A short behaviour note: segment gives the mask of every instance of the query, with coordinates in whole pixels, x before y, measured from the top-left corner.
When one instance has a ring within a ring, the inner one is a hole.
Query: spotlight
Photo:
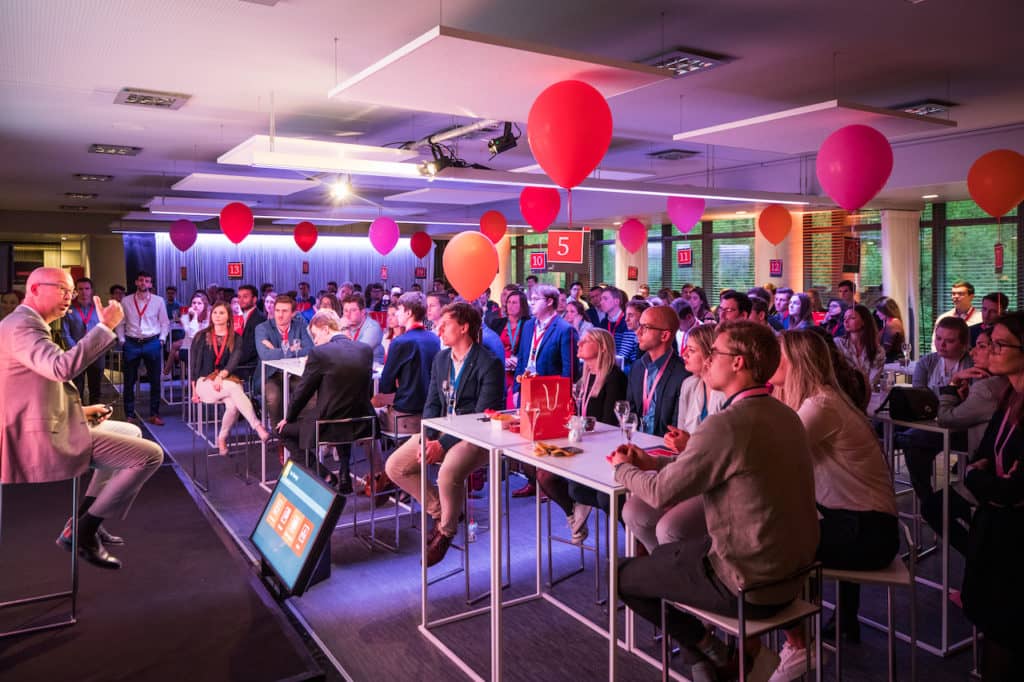
[[[330,185],[330,192],[333,199],[337,201],[341,201],[350,197],[353,192],[350,180],[348,179],[343,180],[339,178],[338,180]]]
[[[436,176],[446,168],[459,165],[453,157],[446,155],[443,148],[438,144],[432,144],[431,149],[433,160],[420,163],[419,170],[420,174],[425,176],[432,177]]]
[[[503,132],[501,136],[488,141],[488,149],[491,154],[491,158],[497,155],[514,148],[517,146],[518,137],[512,133],[512,122],[505,122]]]

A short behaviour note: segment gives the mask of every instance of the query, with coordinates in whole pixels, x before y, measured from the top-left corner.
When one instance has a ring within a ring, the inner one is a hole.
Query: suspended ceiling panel
[[[173,185],[172,189],[180,191],[205,192],[227,194],[247,194],[281,196],[286,196],[314,188],[320,185],[320,181],[308,179],[281,178],[205,173],[192,173]]]
[[[669,78],[665,71],[635,63],[608,59],[520,41],[509,40],[439,25],[392,52],[331,90],[327,96],[403,109],[441,113],[477,118],[526,122],[532,101],[546,88],[559,81],[573,79],[586,81],[608,99]]]
[[[515,199],[519,196],[519,191],[475,190],[455,189],[428,187],[384,197],[386,201],[434,204],[473,205]]]
[[[420,174],[416,164],[403,162],[419,157],[418,151],[281,136],[254,135],[217,158],[219,164],[248,166],[318,172],[331,172],[417,178]]]
[[[840,100],[831,100],[820,103],[690,131],[674,134],[674,140],[790,154],[795,154],[816,151],[830,134],[847,125],[860,124],[871,126],[890,139],[904,136],[934,132],[945,127],[956,127],[956,121],[886,109]]]

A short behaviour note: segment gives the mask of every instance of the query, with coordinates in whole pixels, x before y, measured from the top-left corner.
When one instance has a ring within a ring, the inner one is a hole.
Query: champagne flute
[[[283,354],[283,358],[288,358],[290,351],[290,345],[288,341],[282,341],[281,347]]]
[[[583,416],[583,401],[586,393],[585,380],[581,379],[572,385],[572,397],[576,406],[576,411],[579,416]]]
[[[620,427],[620,431],[622,431],[625,418],[629,415],[631,410],[630,403],[624,400],[615,401],[614,412],[618,420]]]
[[[902,367],[907,367],[909,364],[912,347],[909,339],[905,339],[901,346],[901,354],[899,362]]]
[[[297,355],[301,348],[301,340],[296,339],[291,342],[291,349],[292,353]]]
[[[627,445],[631,445],[631,439],[637,428],[638,424],[638,417],[635,413],[631,413],[624,418],[622,427],[623,433],[627,441]]]
[[[527,404],[526,408],[527,414],[530,420],[532,441],[535,447],[537,441],[536,432],[536,424],[541,410],[540,403],[532,402]]]
[[[446,416],[450,421],[452,418],[452,389],[450,381],[446,379],[442,381],[442,393],[444,394],[445,404],[445,410]]]

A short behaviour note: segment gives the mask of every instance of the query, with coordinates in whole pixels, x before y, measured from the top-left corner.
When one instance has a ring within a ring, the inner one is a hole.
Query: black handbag
[[[879,407],[875,410],[876,414],[884,411],[888,411],[892,419],[898,421],[924,421],[936,418],[939,404],[937,396],[927,387],[897,386],[892,389]]]

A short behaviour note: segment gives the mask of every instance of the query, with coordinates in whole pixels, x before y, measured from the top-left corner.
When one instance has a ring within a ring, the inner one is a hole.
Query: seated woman
[[[302,317],[306,320],[307,324],[318,310],[334,310],[341,318],[342,314],[342,305],[337,296],[328,293],[319,296],[315,306],[312,306],[301,312]]]
[[[717,322],[714,314],[710,307],[706,293],[701,287],[693,287],[690,291],[686,298],[690,305],[694,318],[701,324],[709,323],[713,324]]]
[[[191,368],[190,376],[193,383],[193,402],[210,404],[223,403],[226,407],[217,441],[219,454],[224,455],[228,452],[227,439],[231,429],[240,412],[262,441],[269,439],[269,433],[257,418],[250,400],[243,390],[241,381],[232,374],[239,364],[242,354],[241,337],[234,333],[232,315],[228,304],[220,301],[210,310],[210,326],[196,338],[192,347],[190,364]]]
[[[664,438],[666,447],[678,453],[684,449],[689,437],[709,415],[719,412],[726,398],[722,393],[709,388],[705,383],[703,376],[711,361],[711,351],[716,335],[716,327],[712,325],[700,325],[690,331],[683,352],[685,367],[692,375],[683,381],[679,397],[678,428],[670,426]],[[657,545],[701,536],[706,533],[704,518],[703,498],[698,496],[685,500],[666,509],[654,509],[636,496],[629,496],[623,510],[624,522],[651,553]]]
[[[965,476],[965,485],[979,503],[970,527],[962,600],[968,618],[983,633],[982,680],[1005,681],[1018,678],[1024,666],[1024,622],[1020,617],[1024,609],[1024,584],[1020,579],[1024,558],[1024,411],[1024,313],[1011,313],[998,318],[991,332],[990,373],[1008,379],[1010,386],[990,421]]]
[[[615,402],[626,399],[627,385],[626,375],[615,365],[615,351],[614,336],[602,329],[591,328],[579,338],[577,355],[583,362],[584,369],[581,381],[585,389],[582,407],[583,414],[606,424],[618,424],[614,411]],[[544,493],[565,512],[568,525],[572,533],[571,540],[574,544],[581,544],[588,535],[587,521],[592,507],[599,503],[598,493],[584,486],[570,482],[554,474],[538,469],[536,473],[537,481]],[[608,509],[609,500],[604,495],[603,508]]]
[[[815,326],[813,315],[813,306],[810,297],[804,293],[795,293],[789,298],[788,309],[789,314],[783,322],[783,327],[788,330],[804,329]]]
[[[793,331],[780,335],[782,355],[779,367],[771,380],[777,398],[797,412],[807,433],[813,465],[816,500],[820,518],[820,540],[817,557],[825,567],[852,570],[878,570],[889,566],[900,547],[896,503],[888,466],[875,434],[867,418],[849,399],[837,382],[826,342],[813,331]],[[806,671],[805,644],[801,627],[788,632],[779,667],[771,680],[792,680]],[[859,586],[852,583],[840,583],[842,609],[840,623],[848,638],[856,642],[859,638]]]
[[[565,311],[562,317],[573,326],[579,336],[588,330],[595,327],[587,320],[583,304],[576,300],[570,300],[566,302]]]
[[[878,340],[878,331],[870,311],[865,306],[858,304],[847,310],[844,320],[846,335],[835,339],[835,344],[851,365],[860,371],[866,376],[869,386],[874,387],[878,381],[883,370],[885,361],[885,353]]]
[[[903,346],[906,340],[905,330],[900,309],[896,301],[888,297],[882,297],[876,304],[875,309],[876,315],[882,324],[879,342],[885,353],[887,362],[898,362],[903,354]]]
[[[188,312],[182,315],[180,321],[184,334],[183,338],[177,340],[172,343],[164,366],[163,375],[169,377],[174,365],[187,356],[187,351],[184,355],[180,352],[188,350],[195,335],[209,325],[210,304],[205,291],[197,291],[192,297]]]
[[[839,299],[830,299],[825,317],[819,326],[825,329],[832,337],[841,336],[845,333],[844,324],[844,317],[848,307],[844,302]]]

